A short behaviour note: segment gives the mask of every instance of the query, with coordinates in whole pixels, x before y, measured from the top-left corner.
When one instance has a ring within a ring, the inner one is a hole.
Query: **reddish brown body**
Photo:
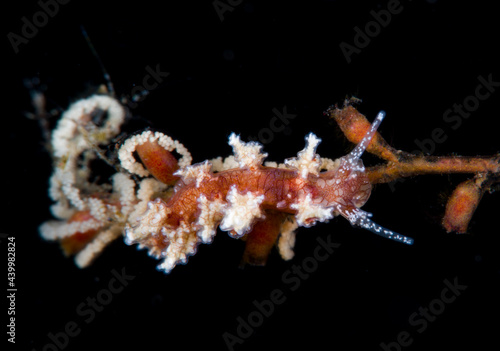
[[[175,187],[175,193],[171,197],[163,199],[168,209],[168,216],[164,222],[164,226],[177,227],[183,221],[189,223],[195,223],[199,214],[198,199],[203,195],[210,201],[220,200],[225,201],[229,190],[234,187],[239,193],[244,194],[248,192],[264,196],[261,206],[265,213],[264,218],[257,219],[250,232],[245,236],[246,242],[246,249],[242,261],[257,264],[264,264],[271,249],[275,243],[280,233],[280,228],[287,215],[295,215],[298,211],[292,206],[309,195],[314,203],[326,207],[330,207],[346,216],[342,209],[351,209],[362,206],[370,195],[371,185],[362,172],[347,169],[341,165],[338,169],[318,174],[320,175],[309,174],[306,179],[301,178],[297,170],[270,167],[240,168],[227,170],[216,173],[209,172],[200,182],[179,180]],[[155,241],[160,245],[166,245],[159,237],[155,237]],[[150,170],[149,162],[143,160],[144,165]],[[317,218],[310,218],[308,223],[313,223]]]
[[[170,199],[164,199],[171,211],[168,224],[177,225],[181,218],[191,222],[195,220],[198,211],[197,200],[202,194],[210,200],[225,199],[230,188],[234,185],[240,194],[250,192],[265,196],[261,207],[266,210],[273,210],[295,215],[297,211],[290,206],[295,203],[299,197],[309,194],[316,203],[321,203],[326,206],[334,206],[340,204],[349,206],[360,207],[365,203],[370,194],[371,186],[366,177],[359,175],[353,178],[351,172],[343,175],[336,171],[324,172],[318,176],[310,174],[307,179],[300,178],[297,171],[278,168],[262,167],[258,169],[232,169],[212,174],[198,185],[194,182],[187,184],[180,180],[176,186],[176,192]]]

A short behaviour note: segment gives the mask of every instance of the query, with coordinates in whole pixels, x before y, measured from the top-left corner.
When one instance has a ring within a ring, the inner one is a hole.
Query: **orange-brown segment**
[[[449,232],[454,231],[458,233],[464,233],[467,231],[468,225],[478,205],[482,195],[482,192],[475,179],[472,179],[459,184],[450,197],[446,207],[445,215],[442,222],[443,227]]]
[[[277,239],[280,233],[281,225],[285,217],[285,214],[273,211],[266,211],[264,220],[255,222],[251,232],[246,235],[246,244],[244,253],[242,259],[242,263],[246,263],[254,265],[265,265],[269,254]]]
[[[85,232],[78,232],[68,237],[61,239],[60,244],[63,251],[66,256],[74,255],[83,249],[98,233],[98,229],[92,229]],[[94,219],[90,214],[89,210],[76,212],[68,221],[68,223],[77,222],[82,222]]]
[[[149,141],[136,147],[136,151],[147,170],[158,180],[166,184],[171,185],[175,184],[179,177],[172,175],[179,169],[177,159],[168,151],[156,143]]]
[[[327,112],[337,123],[349,141],[357,145],[363,138],[371,127],[371,124],[364,115],[360,113],[352,106],[347,106],[341,109],[331,107]],[[376,132],[368,146],[367,151],[389,161],[397,161],[396,150],[390,146],[380,134]]]

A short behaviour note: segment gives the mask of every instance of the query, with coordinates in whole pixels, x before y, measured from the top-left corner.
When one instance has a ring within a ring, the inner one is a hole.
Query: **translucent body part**
[[[414,239],[400,234],[392,231],[381,226],[372,221],[371,220],[372,214],[357,208],[345,211],[345,213],[351,224],[358,226],[382,237],[406,244],[411,245],[414,243]]]

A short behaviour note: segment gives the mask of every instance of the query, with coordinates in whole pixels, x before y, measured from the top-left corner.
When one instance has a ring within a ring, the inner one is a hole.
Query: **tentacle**
[[[392,231],[381,226],[377,224],[371,220],[372,214],[368,212],[362,210],[358,208],[351,208],[344,206],[338,206],[336,210],[344,217],[349,220],[352,225],[358,226],[382,237],[406,244],[411,245],[414,243],[414,239],[400,234]]]
[[[385,112],[381,110],[362,139],[350,153],[345,156],[341,158],[341,163],[339,169],[339,173],[346,173],[354,171],[360,172],[364,172],[365,168],[361,159],[360,159],[362,155],[370,143],[382,121],[385,116]]]
[[[354,159],[359,159],[362,155],[370,143],[377,130],[385,116],[385,111],[380,111],[372,124],[370,128],[361,141],[350,153],[347,158]]]

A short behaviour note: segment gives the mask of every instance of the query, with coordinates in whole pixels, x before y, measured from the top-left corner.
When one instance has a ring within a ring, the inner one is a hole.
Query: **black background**
[[[312,131],[323,140],[317,151],[322,156],[335,158],[346,154],[352,147],[322,111],[352,95],[364,100],[358,109],[371,120],[381,108],[388,113],[380,132],[395,147],[410,151],[417,150],[415,139],[428,139],[435,128],[443,128],[448,139],[437,145],[434,154],[490,155],[498,152],[499,91],[494,93],[455,130],[442,118],[445,111],[474,93],[480,75],[498,81],[498,17],[491,5],[437,1],[402,1],[403,10],[348,63],[339,46],[342,41],[353,45],[354,27],[364,28],[373,18],[370,12],[387,8],[387,1],[358,2],[350,1],[266,2],[244,1],[220,19],[211,2],[105,2],[75,0],[60,7],[58,12],[16,55],[6,37],[9,32],[21,33],[23,15],[31,18],[41,7],[33,0],[6,12],[4,35],[4,113],[2,123],[2,218],[0,232],[17,237],[17,346],[23,350],[42,350],[50,340],[47,335],[61,332],[71,320],[81,328],[80,335],[70,338],[65,350],[176,349],[228,349],[223,338],[225,331],[237,336],[238,317],[246,319],[255,308],[251,302],[266,300],[274,289],[282,290],[286,299],[236,350],[300,349],[381,350],[379,343],[395,341],[401,331],[409,332],[414,342],[403,350],[453,349],[459,346],[479,349],[492,342],[497,347],[500,264],[498,256],[498,194],[485,195],[466,235],[447,234],[439,225],[448,193],[467,176],[427,176],[376,187],[364,209],[374,213],[375,222],[416,239],[411,248],[354,228],[342,218],[298,231],[295,259],[285,263],[274,250],[266,267],[238,268],[244,244],[220,232],[212,245],[202,245],[189,262],[166,275],[154,269],[158,262],[118,239],[89,269],[80,270],[60,252],[57,244],[42,241],[36,228],[50,217],[47,184],[52,162],[42,146],[42,135],[36,123],[23,115],[32,109],[23,79],[36,77],[43,83],[50,108],[64,108],[104,83],[100,68],[81,34],[79,25],[84,25],[120,96],[128,95],[135,84],[141,84],[148,65],[171,74],[132,111],[137,127],[149,124],[181,141],[191,151],[195,162],[231,153],[227,138],[233,130],[246,140],[268,126],[275,108],[296,115],[285,132],[276,133],[265,148],[270,160],[281,161],[303,148],[305,135]],[[89,324],[76,312],[77,306],[106,287],[115,269],[136,277]],[[312,255],[319,237],[341,244],[335,252],[292,292],[282,275]],[[410,315],[441,296],[447,278],[468,288],[422,331],[408,323]],[[1,312],[3,326],[7,321],[6,312]],[[6,241],[0,247],[6,258]],[[377,161],[367,156],[366,165]]]

